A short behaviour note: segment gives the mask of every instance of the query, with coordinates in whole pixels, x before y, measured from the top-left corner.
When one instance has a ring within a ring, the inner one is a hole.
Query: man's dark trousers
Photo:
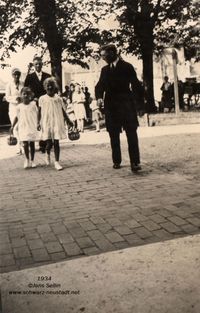
[[[129,155],[131,165],[132,164],[140,164],[140,157],[137,132],[137,127],[133,127],[130,129],[125,129],[126,134],[127,138]],[[113,163],[117,164],[121,164],[122,159],[121,156],[120,137],[120,131],[109,131],[110,140],[112,151],[112,157]]]

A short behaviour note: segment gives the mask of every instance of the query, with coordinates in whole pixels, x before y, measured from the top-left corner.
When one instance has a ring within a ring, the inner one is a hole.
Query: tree
[[[189,21],[197,19],[199,8],[198,3],[191,0],[116,0],[111,4],[113,12],[118,12],[118,16],[117,18],[120,24],[120,28],[117,32],[115,39],[118,41],[119,45],[124,47],[127,52],[137,55],[142,58],[143,64],[143,80],[145,88],[145,92],[146,108],[149,113],[155,111],[153,84],[153,53],[158,54],[166,47],[173,45],[177,46],[184,43],[189,33],[194,27],[194,26],[188,24]],[[191,44],[192,38],[191,37],[190,42]],[[185,32],[184,35],[183,28]]]
[[[66,60],[70,63],[77,64],[87,68],[87,62],[86,58],[91,54],[92,50],[88,43],[92,41],[98,42],[100,39],[98,27],[93,24],[93,20],[99,8],[103,1],[96,0],[95,6],[91,1],[79,0],[9,0],[4,2],[4,5],[1,5],[2,10],[6,5],[7,13],[7,17],[5,20],[5,26],[0,35],[3,45],[3,50],[2,59],[9,55],[9,51],[15,51],[17,46],[22,45],[23,48],[29,45],[49,51],[51,64],[52,74],[57,77],[60,87],[62,84],[62,71],[61,64],[62,60]],[[16,11],[12,9],[16,7]]]

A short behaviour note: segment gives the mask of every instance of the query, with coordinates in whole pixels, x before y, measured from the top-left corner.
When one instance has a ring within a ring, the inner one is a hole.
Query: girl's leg
[[[58,162],[59,162],[60,153],[60,149],[59,140],[54,140],[54,147],[55,161]]]
[[[34,159],[35,151],[35,142],[30,142],[30,149],[31,161],[35,160]]]
[[[80,132],[81,130],[80,119],[77,119],[77,128]]]
[[[46,160],[45,160],[47,165],[50,165],[50,154],[52,147],[53,144],[51,139],[50,139],[46,141]]]
[[[34,162],[35,148],[35,142],[31,142],[29,143],[30,147],[30,151],[31,159],[30,166],[33,168],[37,167],[36,166],[36,164]]]
[[[80,129],[82,133],[84,130],[84,119],[81,119],[80,122]]]
[[[55,161],[55,169],[60,170],[62,170],[63,169],[61,165],[59,164],[60,150],[59,140],[54,140],[54,145]]]
[[[23,143],[25,156],[24,167],[25,169],[29,167],[29,145],[28,141],[24,141]]]
[[[98,120],[96,120],[96,131],[99,132],[100,132],[100,121]]]

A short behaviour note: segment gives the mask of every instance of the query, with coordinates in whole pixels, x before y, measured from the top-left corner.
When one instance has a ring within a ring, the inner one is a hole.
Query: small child
[[[102,118],[102,114],[97,104],[97,101],[96,101],[92,99],[91,103],[90,104],[90,108],[92,111],[92,121],[95,122],[96,128],[96,132],[100,132],[100,119]]]
[[[75,87],[75,89],[72,95],[72,102],[74,107],[74,111],[77,122],[77,127],[80,132],[84,132],[84,118],[86,121],[86,113],[84,104],[85,102],[85,96],[81,89],[81,86],[78,84],[76,84]]]
[[[35,147],[35,141],[39,139],[39,134],[37,130],[37,119],[38,111],[37,106],[35,101],[32,101],[33,95],[32,90],[28,87],[23,87],[21,91],[21,101],[22,101],[17,107],[17,115],[14,120],[13,124],[11,128],[11,132],[13,132],[13,130],[17,122],[18,122],[18,134],[20,142],[24,142],[23,143],[25,158],[24,165],[24,169],[27,169],[29,167],[35,168],[36,164],[34,163]],[[29,149],[30,151],[31,160],[30,161],[29,153]]]
[[[60,150],[59,140],[66,138],[64,121],[64,117],[70,126],[72,123],[69,119],[63,108],[64,104],[62,98],[56,94],[58,88],[56,81],[54,77],[49,77],[44,82],[44,88],[47,93],[39,98],[39,107],[38,126],[38,130],[41,129],[42,135],[42,140],[46,141],[46,164],[50,166],[50,153],[53,145],[54,146],[55,160],[55,170],[61,170],[64,168],[59,164]]]

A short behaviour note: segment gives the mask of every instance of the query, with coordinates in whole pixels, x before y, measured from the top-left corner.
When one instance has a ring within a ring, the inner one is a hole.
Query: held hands
[[[139,110],[138,113],[139,117],[140,117],[144,116],[145,112],[144,110]]]
[[[103,105],[103,99],[97,99],[97,105],[100,107],[104,106]]]

